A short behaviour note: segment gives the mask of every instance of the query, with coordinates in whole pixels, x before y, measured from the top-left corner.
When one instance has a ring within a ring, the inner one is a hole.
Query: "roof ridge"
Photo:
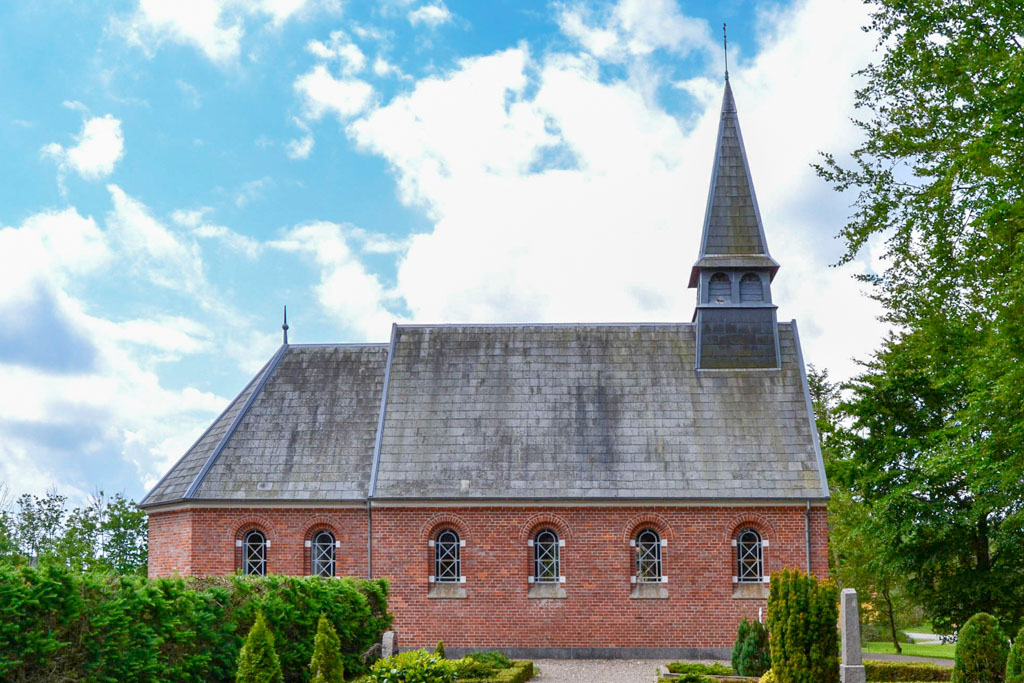
[[[370,477],[367,490],[367,499],[373,498],[375,489],[380,460],[380,455],[386,411],[390,381],[390,377],[399,327],[397,323],[393,323],[390,341],[388,347],[388,353],[383,380],[381,402],[378,417],[378,423],[371,462]]]
[[[243,405],[202,467],[191,484],[182,496],[183,499],[190,499],[194,497],[202,483],[236,429],[275,370],[290,346],[283,344],[278,350],[265,367],[262,375]]]

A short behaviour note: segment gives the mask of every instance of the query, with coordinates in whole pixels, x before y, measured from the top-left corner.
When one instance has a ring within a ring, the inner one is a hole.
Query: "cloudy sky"
[[[843,378],[878,344],[877,311],[851,276],[878,267],[868,258],[840,269],[832,268],[842,246],[833,238],[847,216],[850,198],[834,194],[808,167],[823,149],[840,153],[854,146],[851,74],[872,58],[873,37],[860,30],[866,14],[859,0],[538,2],[523,0],[120,0],[102,3],[10,1],[0,5],[0,437],[0,478],[14,494],[56,486],[74,499],[100,488],[140,498],[279,346],[281,306],[288,303],[292,342],[387,341],[391,322],[689,321],[695,297],[685,284],[698,247],[722,91],[721,22],[729,22],[731,78],[771,253],[783,265],[773,290],[781,320],[798,319],[807,360]]]

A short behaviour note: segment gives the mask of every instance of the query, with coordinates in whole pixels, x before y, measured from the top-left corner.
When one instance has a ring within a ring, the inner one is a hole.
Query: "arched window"
[[[435,542],[435,582],[460,582],[461,572],[460,549],[461,544],[459,536],[454,530],[444,529],[438,533]]]
[[[244,535],[242,545],[242,573],[248,575],[265,575],[267,571],[267,543],[265,535],[258,530],[251,530]]]
[[[638,583],[653,583],[662,581],[662,546],[660,536],[654,529],[646,528],[639,532],[636,539],[636,574]]]
[[[709,302],[715,303],[716,302],[722,303],[730,301],[732,297],[731,285],[731,281],[728,275],[722,271],[714,274],[710,277],[708,292]]]
[[[552,529],[543,529],[537,533],[534,539],[534,583],[559,583],[560,569],[560,549],[558,535]]]
[[[763,289],[761,278],[756,273],[745,273],[740,282],[740,298],[741,302],[760,302],[764,300]]]
[[[737,544],[738,582],[746,583],[762,582],[764,574],[763,569],[763,544],[761,536],[756,530],[747,528],[741,531],[737,538]]]
[[[335,538],[329,531],[323,530],[315,534],[310,545],[311,558],[310,567],[312,576],[334,577],[336,565],[335,556]]]

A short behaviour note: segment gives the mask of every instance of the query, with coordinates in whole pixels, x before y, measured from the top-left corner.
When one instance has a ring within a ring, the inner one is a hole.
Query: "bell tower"
[[[709,193],[698,259],[692,268],[688,287],[697,289],[697,302],[694,319],[697,325],[697,370],[780,368],[776,309],[771,296],[771,283],[779,267],[769,253],[738,120],[737,111],[727,73]]]

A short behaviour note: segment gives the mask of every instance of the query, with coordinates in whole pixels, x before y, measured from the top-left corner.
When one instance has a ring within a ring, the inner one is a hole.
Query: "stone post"
[[[840,615],[841,633],[841,653],[840,678],[841,683],[865,683],[866,675],[862,660],[859,613],[857,594],[854,589],[843,589],[841,595]]]
[[[395,631],[388,631],[383,634],[382,640],[381,657],[386,658],[398,653],[397,637]]]

